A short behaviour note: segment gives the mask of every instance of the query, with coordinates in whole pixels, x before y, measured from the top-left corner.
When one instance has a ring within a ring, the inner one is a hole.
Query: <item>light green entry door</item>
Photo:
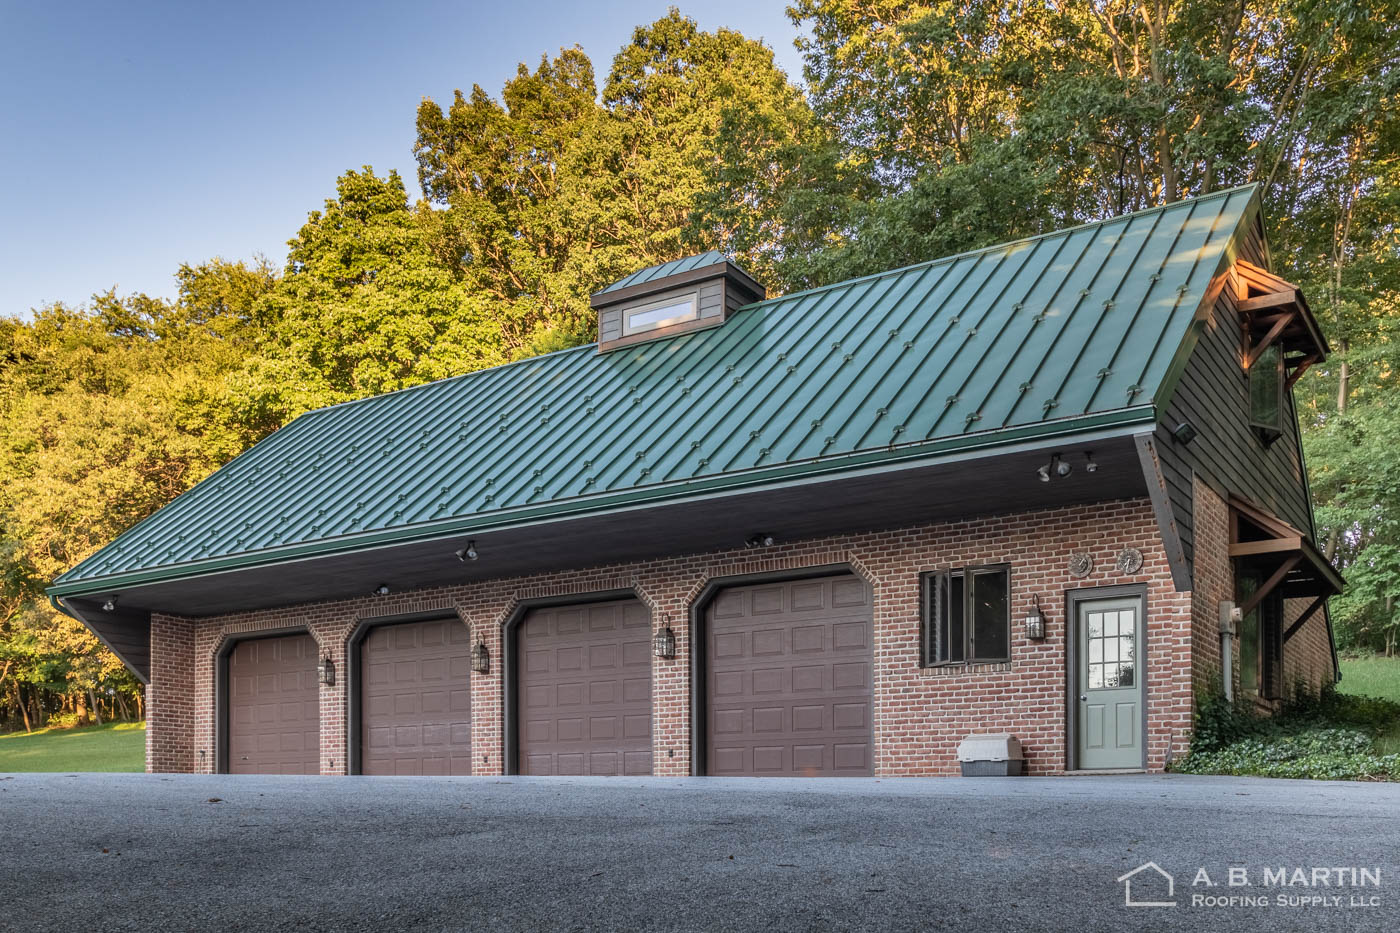
[[[1141,768],[1143,764],[1143,708],[1144,698],[1142,652],[1144,629],[1142,600],[1137,597],[1084,600],[1077,604],[1077,694],[1072,700],[1077,706],[1077,768],[1084,769]]]

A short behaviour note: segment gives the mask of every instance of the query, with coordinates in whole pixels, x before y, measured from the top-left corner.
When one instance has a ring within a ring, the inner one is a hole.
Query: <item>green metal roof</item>
[[[597,294],[603,294],[678,274],[725,263],[728,259],[723,253],[716,251],[707,252],[651,266],[633,273],[601,290]]]
[[[1231,257],[1231,244],[1258,210],[1255,188],[1248,187],[761,302],[739,310],[723,325],[603,354],[581,347],[308,413],[275,433],[63,575],[49,592],[68,595],[363,547],[496,528],[816,475],[1155,419],[1153,400],[1166,387],[1209,283]]]

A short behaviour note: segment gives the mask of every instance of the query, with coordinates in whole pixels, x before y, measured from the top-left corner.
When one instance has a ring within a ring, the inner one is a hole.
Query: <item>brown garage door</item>
[[[518,765],[520,773],[538,775],[648,775],[652,773],[650,624],[647,609],[637,600],[533,610],[523,621],[518,634]]]
[[[872,618],[868,587],[855,576],[842,576],[738,587],[721,591],[707,610],[707,771],[713,775],[868,775],[872,773]]]
[[[376,627],[372,629],[361,645],[361,773],[368,775],[469,775],[471,771],[470,670],[470,631],[460,620],[448,619]]]
[[[228,772],[235,773],[319,774],[319,689],[316,668],[318,660],[317,645],[309,634],[245,640],[235,645],[228,659]]]

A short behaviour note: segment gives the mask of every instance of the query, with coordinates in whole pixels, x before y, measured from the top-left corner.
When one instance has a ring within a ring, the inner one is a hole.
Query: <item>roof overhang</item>
[[[856,479],[944,465],[955,469],[966,461],[1063,445],[1074,445],[1100,438],[1129,435],[1155,420],[1155,409],[1150,404],[1022,426],[980,432],[931,441],[890,446],[762,468],[735,471],[709,477],[635,488],[616,494],[595,495],[326,539],[96,577],[72,578],[70,571],[45,590],[50,597],[102,595],[133,587],[260,566],[281,566],[310,558],[375,551],[382,548],[425,542],[436,547],[438,542],[572,520],[618,514],[667,505],[711,500],[741,493],[753,493],[762,497],[786,488],[848,478]]]
[[[798,475],[754,489],[695,490],[691,495],[574,514],[521,516],[512,522],[493,516],[417,538],[351,542],[334,550],[293,554],[268,553],[263,558],[72,582],[51,588],[51,593],[95,630],[102,624],[100,603],[115,594],[124,613],[158,612],[193,617],[367,596],[382,582],[394,592],[732,549],[759,532],[783,542],[875,531],[921,524],[1145,496],[1147,491],[1133,432],[1142,430],[1142,420],[1052,438],[1035,437],[992,449],[973,448],[911,461],[869,464],[837,474]],[[1041,483],[1037,471],[1054,451],[1076,460],[1091,449],[1098,468]],[[454,554],[469,539],[474,540],[480,559],[463,562]]]
[[[1286,373],[1287,386],[1291,388],[1309,367],[1325,360],[1330,348],[1301,290],[1295,285],[1244,260],[1238,260],[1232,270],[1235,306],[1240,315],[1245,357],[1242,364],[1248,370],[1263,352],[1276,344],[1282,352]]]
[[[1229,556],[1238,564],[1259,570],[1264,582],[1238,607],[1246,615],[1276,590],[1286,599],[1307,598],[1311,600],[1305,611],[1294,620],[1284,635],[1285,644],[1316,612],[1324,609],[1328,598],[1343,591],[1346,582],[1305,533],[1260,507],[1232,494],[1228,500],[1230,515]],[[1329,641],[1333,638],[1328,620]]]

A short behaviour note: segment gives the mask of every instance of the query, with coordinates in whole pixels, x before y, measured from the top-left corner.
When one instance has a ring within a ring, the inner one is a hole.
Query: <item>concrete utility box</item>
[[[957,757],[961,764],[962,776],[1021,776],[1024,772],[1024,761],[1019,740],[1012,734],[996,734],[972,735],[965,738],[958,747]]]

